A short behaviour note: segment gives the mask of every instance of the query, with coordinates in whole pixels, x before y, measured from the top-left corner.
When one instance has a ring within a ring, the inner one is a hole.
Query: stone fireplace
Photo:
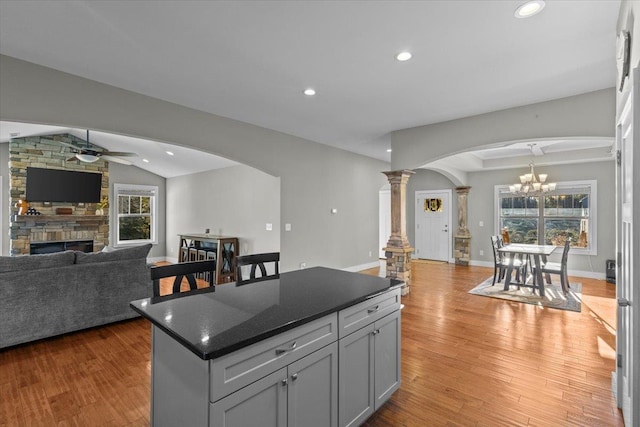
[[[10,255],[31,254],[31,243],[37,244],[51,242],[64,244],[66,242],[91,241],[93,250],[99,251],[109,243],[109,215],[95,215],[97,203],[81,203],[37,202],[29,203],[29,207],[38,211],[41,215],[18,215],[18,209],[15,207],[19,200],[25,200],[26,190],[26,168],[31,167],[96,172],[102,173],[101,198],[108,198],[109,188],[108,162],[100,160],[94,163],[84,163],[72,158],[73,154],[68,147],[60,143],[75,144],[81,146],[87,146],[85,141],[68,134],[13,138],[9,144],[10,214]],[[60,208],[71,209],[71,214],[60,215],[56,212]]]

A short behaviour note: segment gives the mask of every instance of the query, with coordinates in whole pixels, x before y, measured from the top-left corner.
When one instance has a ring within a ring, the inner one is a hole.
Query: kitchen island
[[[188,294],[138,300],[131,303],[131,307],[152,322],[151,422],[153,426],[318,426],[359,425],[384,403],[400,385],[400,289],[403,282],[326,268],[316,267],[282,274],[279,279],[237,286],[235,282],[204,289]]]

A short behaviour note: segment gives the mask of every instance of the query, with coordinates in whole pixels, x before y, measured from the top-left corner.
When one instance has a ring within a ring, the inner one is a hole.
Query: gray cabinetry
[[[249,385],[210,405],[210,427],[242,427],[251,426],[272,427],[315,427],[331,427],[337,425],[337,346],[335,342]]]
[[[399,388],[401,380],[401,347],[400,342],[401,338],[400,311],[396,311],[380,320],[375,323],[374,338],[374,353],[375,373],[374,377],[375,405],[374,410],[378,410],[395,391]]]
[[[337,342],[334,343],[288,366],[289,379],[288,386],[288,427],[337,427],[338,417],[338,353]]]
[[[241,305],[223,288],[211,294],[196,294],[182,299],[161,301],[156,305],[145,300],[138,309],[143,313],[154,312],[152,329],[151,424],[155,427],[173,426],[216,427],[262,426],[271,427],[331,427],[360,425],[383,404],[400,385],[400,289],[394,286],[357,303],[335,305],[333,311],[322,311],[320,317],[309,319],[279,333],[265,334],[245,346],[234,335],[244,333],[244,328],[256,328],[257,321],[244,319],[255,302],[255,291],[240,311],[237,307]],[[234,342],[235,347],[227,346],[228,351],[213,355],[210,349],[223,348],[210,345],[213,339]],[[273,314],[287,318],[300,317],[269,306],[264,311],[269,315],[262,321],[268,321]],[[241,320],[233,327],[225,328],[225,313],[240,316]],[[280,293],[287,289],[303,286],[306,282],[295,279],[296,286],[277,288]],[[189,319],[206,326],[199,328],[183,326]],[[356,288],[364,279],[354,275],[353,282]],[[293,311],[307,309],[301,303],[291,307]],[[174,324],[179,311],[183,325]],[[349,294],[358,290],[339,288]],[[240,292],[250,288],[241,287],[232,291]],[[219,313],[209,319],[210,313]],[[219,328],[223,331],[211,333]]]
[[[351,334],[339,341],[339,426],[357,426],[367,419],[374,411],[374,353],[373,349],[374,337],[374,324],[370,324]]]
[[[241,427],[252,426],[275,427],[287,427],[287,388],[286,383],[287,369],[283,368],[210,405],[209,426],[214,427]]]
[[[399,302],[394,311],[378,320],[363,327],[339,340],[339,425],[343,427],[360,425],[383,404],[400,385],[400,313]]]

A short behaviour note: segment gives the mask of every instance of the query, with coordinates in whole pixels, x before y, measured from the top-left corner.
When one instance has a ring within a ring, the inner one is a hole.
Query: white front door
[[[619,159],[618,163],[617,184],[618,223],[617,230],[617,273],[616,284],[618,302],[617,349],[618,356],[617,373],[617,382],[618,404],[622,409],[625,425],[634,426],[640,422],[640,396],[637,391],[640,384],[640,369],[635,369],[634,360],[640,352],[640,340],[638,334],[640,330],[640,307],[636,306],[640,301],[634,297],[639,294],[638,277],[633,274],[640,266],[640,232],[634,229],[634,225],[640,225],[640,205],[633,200],[640,202],[640,185],[640,171],[638,167],[640,163],[640,150],[633,145],[640,142],[640,138],[635,138],[635,131],[640,130],[640,112],[637,104],[640,100],[639,92],[640,84],[638,69],[634,69],[627,84],[628,88],[616,129],[616,141]]]
[[[427,259],[443,261],[449,261],[451,252],[450,250],[451,236],[450,226],[451,220],[451,190],[439,190],[435,191],[416,191],[415,222],[415,257],[422,259]]]

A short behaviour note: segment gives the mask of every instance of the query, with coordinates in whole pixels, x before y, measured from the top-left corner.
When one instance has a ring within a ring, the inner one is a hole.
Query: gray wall
[[[129,166],[120,164],[113,162],[109,162],[109,192],[111,204],[114,204],[113,191],[113,184],[153,185],[158,187],[158,195],[157,199],[158,207],[158,216],[157,220],[158,234],[158,240],[157,244],[153,246],[148,256],[150,258],[165,258],[166,242],[165,222],[166,202],[165,194],[166,188],[166,180],[162,177],[134,166]],[[115,223],[112,216],[110,221],[110,244],[113,245],[115,241]]]
[[[389,164],[286,134],[195,110],[106,85],[2,55],[0,61],[0,120],[41,123],[86,128],[178,144],[212,153],[256,168],[281,179],[281,207],[280,238],[283,270],[297,269],[300,263],[341,268],[365,264],[375,261],[378,250],[378,192],[387,180],[380,172],[389,169]],[[292,223],[292,232],[284,232],[284,223]],[[330,214],[330,208],[338,208],[338,214]]]
[[[615,161],[604,161],[600,162],[555,166],[537,167],[536,172],[549,174],[549,178],[555,182],[564,181],[591,180],[597,180],[597,256],[581,255],[569,256],[568,270],[599,274],[599,277],[604,278],[606,259],[615,259]],[[468,197],[468,226],[472,235],[471,246],[471,260],[476,263],[493,263],[492,251],[490,243],[490,236],[498,232],[494,227],[495,220],[494,185],[513,183],[522,172],[521,168],[483,172],[474,172],[469,174],[472,187]],[[484,227],[479,226],[480,221],[484,221]],[[479,255],[480,250],[484,250],[484,256]],[[555,259],[559,256],[554,254]]]
[[[392,169],[412,169],[449,155],[506,142],[542,138],[577,137],[615,137],[615,90],[610,88],[581,95],[504,110],[466,118],[396,131],[391,133],[392,147]]]
[[[206,228],[210,228],[210,233],[229,236],[238,237],[240,245],[240,254],[280,251],[280,180],[256,169],[244,165],[240,165],[201,173],[167,179],[166,197],[167,201],[166,218],[167,242],[166,252],[168,257],[176,259],[179,242],[178,234],[204,233]],[[273,231],[266,231],[266,223],[273,223]]]

